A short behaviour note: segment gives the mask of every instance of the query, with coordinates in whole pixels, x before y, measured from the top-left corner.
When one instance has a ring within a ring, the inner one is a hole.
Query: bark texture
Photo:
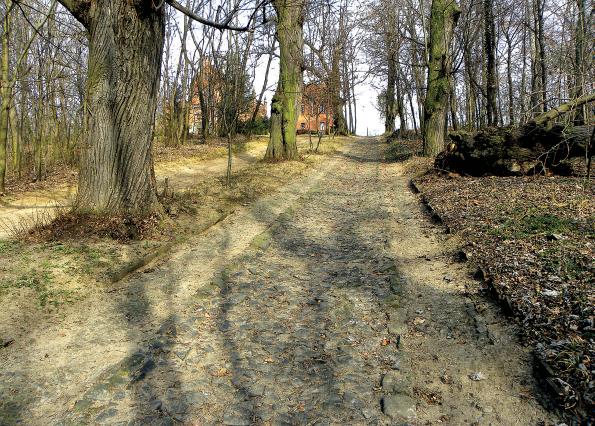
[[[5,180],[7,164],[7,155],[8,133],[11,92],[11,85],[9,82],[9,49],[10,27],[10,13],[12,6],[12,0],[7,0],[5,13],[3,21],[3,30],[1,43],[2,47],[2,51],[0,59],[0,76],[1,80],[0,95],[2,99],[0,113],[0,194],[5,193]]]
[[[280,67],[278,83],[275,94],[271,102],[271,127],[269,144],[264,159],[273,160],[292,160],[298,157],[296,138],[296,127],[301,101],[303,82],[303,32],[304,4],[303,0],[274,0],[273,5],[277,14],[277,37],[280,49]]]
[[[81,165],[79,177],[79,190],[76,202],[77,209],[94,213],[127,214],[148,214],[161,210],[157,199],[151,151],[160,74],[164,36],[163,8],[156,11],[151,1],[99,0],[88,9],[81,9],[81,3],[65,4],[86,27],[89,39],[88,75],[85,106],[85,123],[87,138],[81,153]]]
[[[387,46],[387,84],[385,102],[385,133],[390,134],[395,130],[396,110],[395,90],[397,70],[397,61],[396,52],[389,46]]]
[[[567,127],[562,125],[547,127],[533,122],[519,128],[487,128],[477,132],[458,131],[449,133],[451,141],[447,150],[440,154],[436,160],[436,166],[441,169],[475,176],[488,175],[519,175],[540,173],[547,169],[560,174],[569,174],[573,172],[571,163],[565,160],[576,157],[585,157],[592,132],[588,126]]]
[[[496,66],[496,36],[493,0],[484,0],[483,4],[484,24],[484,45],[486,61],[486,104],[487,126],[495,126],[497,123],[497,89]]]
[[[429,54],[427,86],[427,91],[424,104],[423,138],[424,142],[423,155],[432,157],[437,155],[444,147],[445,123],[448,99],[450,90],[450,82],[449,75],[451,66],[450,53],[450,48],[453,32],[461,12],[457,4],[451,0],[433,0],[431,8]]]

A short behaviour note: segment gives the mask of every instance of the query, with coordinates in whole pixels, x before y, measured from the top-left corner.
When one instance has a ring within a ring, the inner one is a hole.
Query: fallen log
[[[489,128],[474,132],[464,131],[454,131],[449,133],[450,142],[446,150],[437,156],[435,164],[436,168],[469,175],[479,176],[488,174],[499,175],[521,175],[541,173],[547,170],[560,174],[577,174],[576,162],[571,159],[578,157],[588,158],[593,131],[591,126],[569,126],[558,124],[550,125],[551,121],[563,114],[569,112],[586,103],[595,101],[595,93],[579,98],[539,115],[531,122],[521,127],[507,127]],[[582,164],[582,169],[586,169],[586,165]]]
[[[533,121],[536,124],[540,125],[544,125],[548,122],[555,119],[561,115],[571,111],[575,110],[585,104],[591,102],[595,101],[595,92],[575,99],[550,110],[537,116]]]

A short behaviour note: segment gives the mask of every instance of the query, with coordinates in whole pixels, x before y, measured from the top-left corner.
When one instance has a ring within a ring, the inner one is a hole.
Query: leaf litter
[[[507,311],[519,320],[522,341],[535,347],[536,372],[556,398],[561,407],[583,418],[594,411],[595,383],[593,379],[595,352],[594,336],[595,290],[595,191],[593,185],[583,178],[534,176],[530,177],[465,177],[434,172],[429,173],[414,180],[428,206],[440,218],[450,231],[462,237],[464,245],[460,256],[476,264],[486,290],[493,294]]]

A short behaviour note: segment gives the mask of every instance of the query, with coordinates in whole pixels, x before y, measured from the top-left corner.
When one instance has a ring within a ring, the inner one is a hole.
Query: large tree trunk
[[[487,128],[477,132],[456,131],[450,133],[451,143],[448,150],[440,154],[436,160],[437,168],[475,176],[488,175],[518,175],[539,173],[547,169],[562,174],[572,173],[572,162],[566,160],[576,157],[585,157],[592,132],[589,126],[568,127],[561,125],[547,127],[533,122],[519,128]]]
[[[577,6],[577,16],[575,40],[575,59],[574,80],[573,97],[578,98],[582,97],[584,93],[585,81],[585,70],[590,69],[587,65],[592,61],[587,52],[586,46],[587,32],[587,24],[585,0],[576,0]],[[575,111],[574,116],[574,123],[578,125],[584,124],[587,116],[586,108],[583,106]]]
[[[588,157],[592,152],[593,129],[589,126],[569,126],[550,123],[563,114],[574,111],[582,106],[595,101],[595,94],[590,94],[561,105],[536,117],[533,121],[521,127],[489,128],[473,133],[464,131],[452,132],[448,135],[452,141],[447,150],[439,155],[436,161],[437,168],[473,175],[493,174],[498,175],[516,175],[542,172],[545,168],[561,174],[575,173],[572,162],[566,160],[576,157]]]
[[[423,140],[423,155],[433,157],[443,150],[444,146],[445,122],[448,98],[450,90],[449,83],[450,61],[450,46],[454,29],[461,11],[457,4],[452,0],[433,0],[431,8],[429,56],[428,70],[427,89],[424,105]]]
[[[164,39],[163,9],[157,11],[153,9],[151,1],[99,0],[89,11],[85,23],[89,37],[88,76],[85,105],[87,141],[82,150],[78,192],[76,206],[78,210],[96,213],[125,214],[148,214],[161,210],[157,199],[151,149]]]
[[[298,115],[298,109],[301,102],[303,80],[303,19],[304,5],[303,0],[274,0],[273,5],[277,14],[277,36],[280,48],[280,67],[278,85],[271,103],[271,129],[270,138],[265,157],[270,160],[289,160],[298,158],[296,135],[296,127]]]

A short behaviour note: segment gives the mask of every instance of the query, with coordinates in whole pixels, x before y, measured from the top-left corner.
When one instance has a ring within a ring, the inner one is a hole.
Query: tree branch
[[[89,18],[90,0],[58,0],[60,4],[66,8],[86,29],[89,23]]]
[[[533,121],[537,124],[541,124],[542,125],[556,118],[561,115],[573,110],[587,103],[595,101],[595,93],[591,93],[575,99],[563,104],[537,116]]]
[[[244,31],[254,31],[250,27],[250,23],[251,23],[257,10],[269,1],[265,0],[259,3],[255,8],[246,26],[240,27],[229,25],[238,9],[233,10],[223,22],[216,22],[202,17],[196,14],[191,10],[174,0],[165,0],[170,6],[184,14],[190,18],[200,23],[220,30]],[[63,0],[67,2],[72,0]]]

